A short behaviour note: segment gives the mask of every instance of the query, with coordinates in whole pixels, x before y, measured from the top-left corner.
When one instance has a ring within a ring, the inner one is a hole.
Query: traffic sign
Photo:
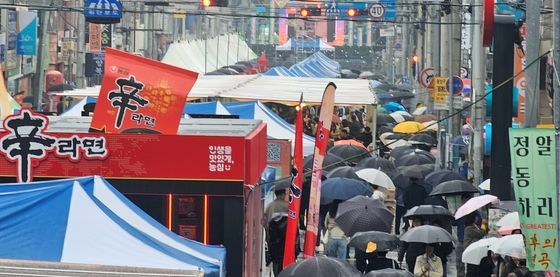
[[[435,75],[435,71],[434,68],[430,67],[426,68],[425,68],[420,72],[419,77],[419,82],[423,87],[427,88],[431,88],[432,86],[432,82]]]
[[[453,94],[456,95],[461,94],[462,90],[463,92],[463,87],[464,85],[462,79],[458,76],[453,76],[452,81],[452,86]],[[449,78],[446,83],[446,88],[449,88]]]
[[[383,4],[379,3],[375,3],[373,4],[372,4],[369,10],[369,13],[372,18],[377,20],[382,19],[385,15],[385,8]]]

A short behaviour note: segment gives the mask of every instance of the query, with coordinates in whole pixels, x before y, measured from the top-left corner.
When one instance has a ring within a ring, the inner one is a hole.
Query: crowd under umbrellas
[[[279,276],[422,276],[427,273],[431,276],[443,276],[448,258],[459,238],[451,228],[466,217],[470,218],[477,214],[479,209],[495,204],[500,200],[490,195],[472,196],[483,191],[457,172],[437,167],[435,155],[437,123],[434,116],[422,114],[414,116],[400,109],[377,115],[378,127],[376,151],[371,151],[357,141],[351,140],[338,141],[330,145],[323,163],[319,235],[318,245],[324,244],[324,252],[313,258],[302,260],[285,269]],[[523,244],[511,237],[513,230],[519,229],[519,220],[512,214],[501,228],[509,237],[482,240],[464,251],[462,262],[476,266],[486,257],[489,250],[501,255],[523,259]],[[353,265],[348,263],[349,254],[345,251],[341,254],[331,250],[341,247],[330,247],[329,242],[333,233],[333,225],[344,233],[346,245],[353,248],[355,261]],[[312,167],[312,155],[304,158],[304,179],[301,215],[306,213]],[[398,262],[384,256],[390,251],[399,251]],[[432,263],[431,257],[438,257],[440,268]],[[504,244],[497,244],[502,240],[509,240]]]

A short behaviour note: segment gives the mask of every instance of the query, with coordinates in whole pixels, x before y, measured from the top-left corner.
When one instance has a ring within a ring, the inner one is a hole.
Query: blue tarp
[[[19,183],[0,185],[0,248],[0,258],[124,266],[190,270],[203,269],[206,276],[225,276],[225,251],[223,247],[209,246],[185,239],[168,230],[127,199],[102,178],[98,176],[23,184]]]
[[[229,111],[224,106],[220,101],[216,101],[212,102],[193,103],[187,102],[184,108],[184,114],[193,114],[216,115],[230,115]]]

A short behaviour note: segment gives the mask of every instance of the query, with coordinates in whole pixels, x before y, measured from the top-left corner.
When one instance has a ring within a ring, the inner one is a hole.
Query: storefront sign
[[[62,158],[66,158],[72,161],[78,161],[83,158],[101,160],[107,157],[106,141],[104,137],[85,134],[81,136],[76,135],[60,136],[53,136],[45,132],[48,125],[48,118],[39,114],[34,114],[31,110],[25,109],[18,114],[7,117],[3,122],[4,128],[7,132],[2,135],[0,139],[0,152],[10,161],[17,163],[17,182],[31,182],[33,177],[33,169],[36,165],[35,164],[47,158],[50,152],[54,152],[55,156]]]
[[[110,133],[153,133],[176,134],[182,114],[187,95],[196,81],[198,74],[194,72],[179,68],[110,48],[107,48],[105,56],[105,67],[102,85],[91,124],[91,129],[99,132]]]
[[[433,90],[432,95],[434,106],[434,110],[449,110],[448,95],[448,90],[446,85],[447,83],[447,78],[441,77],[435,77],[433,83]]]
[[[89,48],[90,52],[100,52],[102,47],[101,46],[101,26],[100,24],[90,23],[89,26]]]
[[[112,25],[108,24],[105,24],[101,25],[101,48],[104,52],[106,48],[111,47],[112,47]]]
[[[17,11],[17,44],[16,51],[17,55],[28,55],[32,56],[36,55],[37,41],[37,16],[36,12],[24,11]]]
[[[102,24],[108,24],[117,23],[121,21],[122,15],[122,5],[121,1],[117,0],[103,0],[105,1],[97,0],[87,0],[85,4],[84,13],[85,18],[87,22]]]
[[[86,53],[85,58],[85,76],[88,77],[98,76],[103,75],[104,69],[104,63],[105,55],[102,51],[98,53]]]
[[[560,260],[558,248],[558,196],[556,192],[556,152],[555,133],[554,129],[523,128],[509,130],[512,168],[512,176],[515,195],[523,236],[524,234],[528,266],[531,271],[554,271],[560,268]]]

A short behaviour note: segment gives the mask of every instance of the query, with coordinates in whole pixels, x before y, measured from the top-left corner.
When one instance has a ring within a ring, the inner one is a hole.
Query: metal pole
[[[536,60],[539,56],[541,40],[540,39],[540,12],[542,4],[542,0],[532,0],[526,2],[526,10],[527,26],[526,49],[526,57],[527,61],[531,61]],[[525,109],[525,127],[534,128],[538,123],[540,87],[539,86],[539,66],[531,66],[526,70],[526,74]]]
[[[221,36],[219,32],[218,34],[217,39],[216,57],[216,70],[220,69],[219,68],[219,56],[220,50],[219,52],[220,36]],[[219,24],[219,21],[216,23]]]
[[[47,25],[50,14],[50,11],[46,10],[43,11],[39,10],[38,13],[38,20],[40,23],[40,29],[39,46],[37,50],[37,65],[34,80],[34,88],[37,88],[34,91],[35,96],[34,101],[34,106],[35,110],[40,111],[42,110],[41,106],[42,104],[43,92],[45,87],[45,83],[44,58],[44,50],[48,49],[48,45],[46,45],[47,29]]]
[[[560,66],[560,0],[553,0],[553,15],[554,21],[553,28],[553,40],[554,38],[553,47],[553,69],[555,74],[553,78],[554,82],[554,97],[553,102],[554,121],[556,133],[556,168],[557,196],[560,196],[560,186],[557,184],[560,179],[560,81],[558,69]],[[560,213],[560,205],[558,205],[558,210]]]
[[[454,112],[453,93],[454,93],[453,88],[453,54],[454,44],[453,25],[452,25],[454,18],[454,11],[456,7],[451,6],[451,13],[447,16],[448,18],[447,23],[448,21],[447,30],[447,48],[448,46],[447,53],[447,64],[448,70],[447,68],[448,80],[448,92],[449,114],[451,114]],[[448,124],[447,130],[449,134],[454,135],[453,130],[453,118],[447,118],[447,126]],[[449,160],[447,166],[452,167],[452,160]]]
[[[85,40],[84,35],[83,29],[84,30],[85,19],[82,14],[77,14],[77,37],[78,35],[77,42],[77,79],[76,84],[78,88],[84,88],[84,71],[83,67],[85,58],[84,47]]]
[[[472,154],[474,184],[477,185],[482,182],[483,162],[483,141],[484,111],[484,101],[481,100],[485,94],[484,89],[485,63],[484,61],[485,51],[484,47],[482,46],[481,29],[480,23],[482,22],[482,0],[474,0],[473,11],[474,16],[473,21],[477,23],[477,25],[473,25],[473,30],[472,59],[473,63],[472,70],[472,88],[473,100],[477,101],[474,106],[472,125],[474,130],[472,142],[473,142],[473,156]]]

